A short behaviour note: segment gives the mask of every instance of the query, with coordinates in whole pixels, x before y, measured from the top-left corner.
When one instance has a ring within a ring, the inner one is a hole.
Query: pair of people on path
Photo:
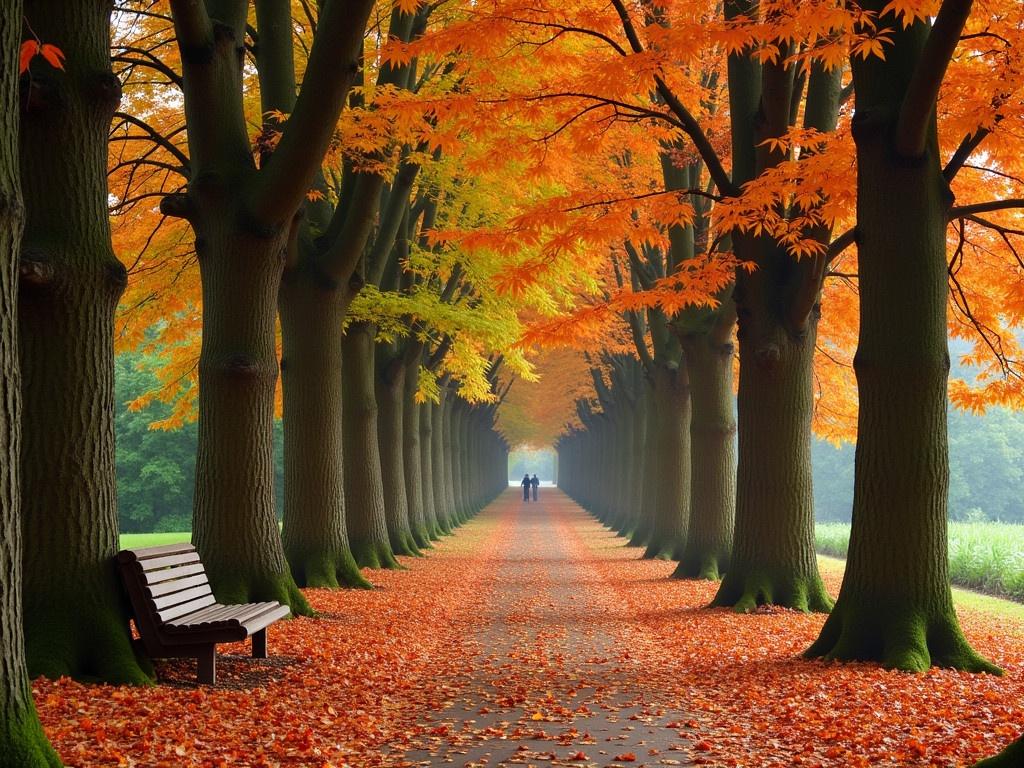
[[[533,501],[538,501],[538,490],[540,482],[536,474],[535,473],[531,479],[529,473],[526,473],[521,483],[523,490],[523,501],[530,501],[531,489]]]

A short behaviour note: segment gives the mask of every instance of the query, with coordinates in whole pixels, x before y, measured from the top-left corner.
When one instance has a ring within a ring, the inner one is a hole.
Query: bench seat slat
[[[123,563],[127,563],[169,555],[181,554],[195,551],[194,547],[191,543],[185,542],[142,548],[122,550],[118,555],[119,562]]]
[[[182,616],[166,624],[169,631],[180,631],[186,629],[204,628],[222,625],[240,626],[243,621],[277,607],[278,603],[274,602],[265,603],[230,605],[226,606],[216,605],[192,614]]]
[[[165,582],[167,581],[205,572],[204,566],[199,562],[191,564],[175,567],[147,573],[140,574],[142,583],[146,585],[151,585]]]
[[[215,604],[215,598],[212,594],[159,611],[154,612],[158,622],[165,623],[174,619],[197,611],[207,606]]]
[[[290,613],[289,607],[285,605],[280,605],[277,607],[266,611],[241,623],[249,635],[252,635],[280,619],[287,617]]]
[[[184,553],[141,560],[137,562],[145,572],[149,572],[174,566],[191,564],[200,562],[199,554],[194,551]]]
[[[168,594],[164,596],[152,600],[154,606],[157,611],[161,611],[172,606],[192,601],[212,594],[208,584],[202,584],[202,585]]]
[[[208,584],[208,580],[205,572],[174,580],[167,581],[146,587],[146,592],[149,597],[156,598],[170,593]]]

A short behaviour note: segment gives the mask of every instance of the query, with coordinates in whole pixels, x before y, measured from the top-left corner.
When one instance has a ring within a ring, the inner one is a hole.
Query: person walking
[[[530,490],[532,482],[528,473],[523,476],[524,477],[521,483],[523,490],[523,501],[530,502]]]
[[[538,490],[540,482],[536,474],[534,474],[531,481],[533,501],[535,502],[538,501]]]

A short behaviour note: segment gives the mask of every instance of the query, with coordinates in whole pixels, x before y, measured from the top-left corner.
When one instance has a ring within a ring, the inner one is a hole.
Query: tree
[[[114,448],[113,371],[114,310],[125,285],[125,269],[112,252],[107,209],[107,135],[120,98],[120,84],[109,68],[110,8],[105,5],[32,0],[25,7],[36,34],[59,45],[67,57],[65,70],[33,68],[21,102],[21,157],[26,223],[21,249],[19,308],[19,337],[23,392],[21,478],[24,551],[25,638],[30,673],[137,683],[149,681],[131,646],[127,613],[112,561],[118,549]]]
[[[18,81],[21,73],[17,63],[22,22],[21,1],[4,3],[0,21],[0,136],[0,308],[0,397],[5,405],[0,422],[0,598],[0,729],[0,768],[44,768],[61,764],[49,745],[36,714],[25,663],[22,627],[22,583],[21,579],[22,539],[20,512],[19,455],[21,435],[21,399],[17,350],[17,313],[18,257],[24,214],[20,186],[18,146]],[[40,40],[30,37],[25,43],[30,54],[39,51]]]
[[[890,667],[920,672],[933,665],[976,671],[998,671],[971,649],[958,626],[949,583],[947,534],[948,462],[946,407],[949,360],[947,335],[948,269],[945,235],[953,201],[948,181],[956,171],[941,163],[935,111],[940,88],[970,14],[972,0],[944,0],[933,24],[923,9],[904,10],[900,19],[880,1],[863,5],[881,21],[892,21],[885,33],[889,44],[883,55],[852,57],[857,109],[854,126],[858,166],[857,236],[862,327],[854,363],[860,395],[853,517],[848,563],[836,608],[807,654],[814,657],[879,661]],[[874,20],[864,23],[866,34],[877,34]]]
[[[219,599],[230,602],[274,599],[290,605],[296,614],[310,611],[288,569],[273,509],[272,429],[276,378],[275,321],[282,270],[302,222],[298,212],[315,180],[356,73],[371,1],[328,0],[322,7],[298,98],[271,151],[262,151],[258,167],[247,134],[242,47],[246,36],[248,3],[175,2],[171,6],[181,65],[191,175],[186,193],[167,196],[160,205],[164,214],[186,219],[194,230],[203,292],[203,342],[199,362],[199,433],[194,538]],[[289,39],[285,49],[266,50],[259,75],[268,99],[276,98],[294,82]],[[269,0],[257,4],[257,25],[263,19],[268,40],[282,41],[270,28],[289,24],[291,4]]]

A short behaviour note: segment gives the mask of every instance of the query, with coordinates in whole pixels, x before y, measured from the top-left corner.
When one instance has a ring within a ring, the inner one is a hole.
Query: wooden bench
[[[195,657],[198,663],[198,679],[199,683],[216,684],[216,643],[240,642],[252,636],[252,658],[267,658],[267,626],[289,614],[289,608],[277,602],[225,605],[216,602],[198,554],[192,545],[183,543],[121,551],[117,556],[118,568],[130,599],[142,645],[150,658]]]

